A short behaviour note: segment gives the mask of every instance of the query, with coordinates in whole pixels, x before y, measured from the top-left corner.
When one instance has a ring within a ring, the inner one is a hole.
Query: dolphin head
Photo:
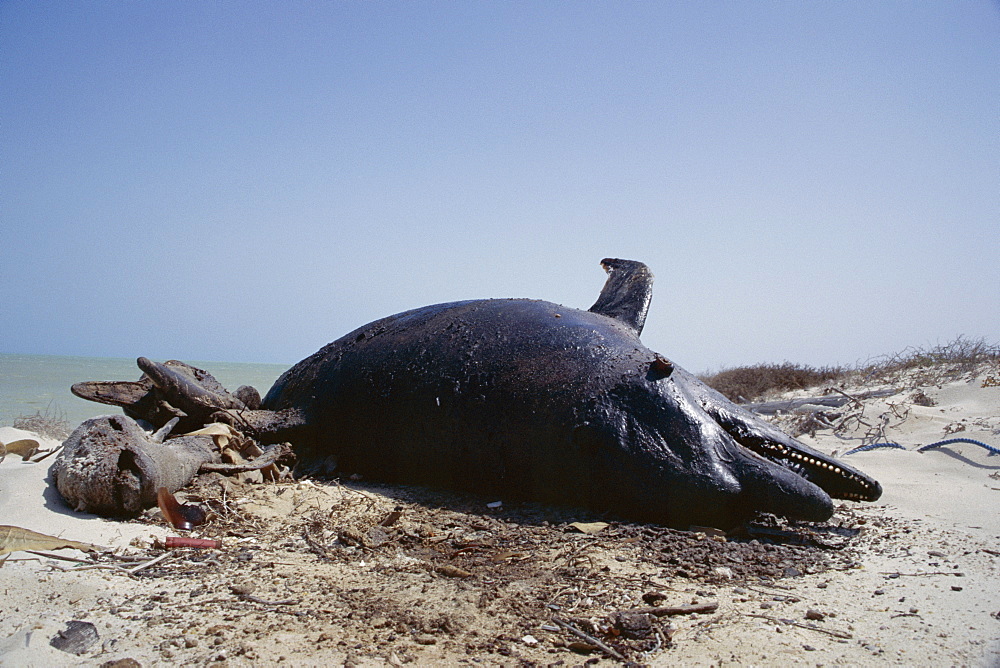
[[[865,474],[797,441],[748,411],[736,405],[682,369],[670,367],[668,377],[631,377],[599,402],[600,417],[589,424],[599,424],[600,437],[591,436],[591,442],[605,442],[603,467],[612,472],[601,505],[646,508],[643,519],[674,526],[703,525],[729,529],[763,512],[793,519],[822,522],[833,515],[833,499],[874,501],[882,494],[880,485]],[[628,478],[632,484],[613,483]],[[591,445],[590,453],[602,449]]]

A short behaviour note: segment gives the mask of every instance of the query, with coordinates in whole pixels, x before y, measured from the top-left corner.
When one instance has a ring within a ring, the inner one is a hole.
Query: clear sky
[[[695,372],[755,362],[850,363],[910,346],[941,344],[960,334],[1000,341],[1000,5],[984,0],[913,2],[38,2],[3,0],[0,11],[0,352],[292,363],[367,321],[426,304],[472,298],[533,297],[588,309],[605,281],[598,260],[608,256],[643,260],[657,277],[645,344]]]

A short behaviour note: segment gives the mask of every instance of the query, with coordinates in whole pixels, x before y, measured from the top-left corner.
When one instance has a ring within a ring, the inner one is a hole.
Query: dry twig
[[[764,619],[774,623],[781,623],[790,625],[805,629],[816,631],[842,639],[850,639],[854,637],[851,634],[834,630],[825,629],[815,626],[794,621],[789,619],[779,618],[753,613],[746,613],[747,616]]]
[[[626,661],[625,657],[615,650],[596,638],[586,633],[565,621],[553,616],[552,621],[563,628],[585,641],[595,646],[600,649],[608,655],[620,661]]]

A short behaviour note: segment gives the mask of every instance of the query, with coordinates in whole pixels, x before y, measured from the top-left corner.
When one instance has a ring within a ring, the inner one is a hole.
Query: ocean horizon
[[[133,358],[112,358],[0,353],[0,426],[10,426],[19,417],[41,414],[67,420],[71,430],[84,420],[100,415],[122,413],[120,408],[79,399],[70,392],[70,386],[76,382],[106,380],[138,380],[142,374]],[[241,385],[251,385],[264,395],[281,373],[292,365],[199,361],[185,361],[210,373],[227,389],[234,390]]]

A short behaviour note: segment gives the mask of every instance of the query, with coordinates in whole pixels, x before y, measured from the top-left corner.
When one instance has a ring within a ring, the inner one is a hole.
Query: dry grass
[[[715,374],[699,377],[703,382],[720,392],[732,401],[741,403],[752,402],[774,393],[813,387],[823,384],[837,382],[847,374],[848,370],[841,367],[826,367],[818,368],[785,362],[781,364],[761,364],[725,369]]]
[[[907,348],[898,353],[882,356],[859,366],[857,370],[863,381],[889,384],[898,383],[905,375],[908,380],[907,384],[912,387],[942,383],[963,378],[971,378],[985,371],[1000,371],[1000,344],[990,343],[983,338],[970,339],[963,336],[946,343],[924,348]]]
[[[821,386],[855,384],[897,384],[903,381],[909,387],[937,384],[963,378],[971,378],[985,371],[1000,373],[1000,345],[988,342],[982,338],[974,339],[960,336],[950,342],[929,347],[912,347],[849,367],[815,367],[787,362],[780,364],[761,364],[725,369],[717,373],[699,376],[701,380],[734,401],[742,403],[757,401],[782,392]]]
[[[71,434],[70,425],[62,411],[55,409],[50,405],[44,412],[40,411],[31,416],[21,415],[14,419],[12,425],[15,428],[33,432],[43,437],[63,441]]]

